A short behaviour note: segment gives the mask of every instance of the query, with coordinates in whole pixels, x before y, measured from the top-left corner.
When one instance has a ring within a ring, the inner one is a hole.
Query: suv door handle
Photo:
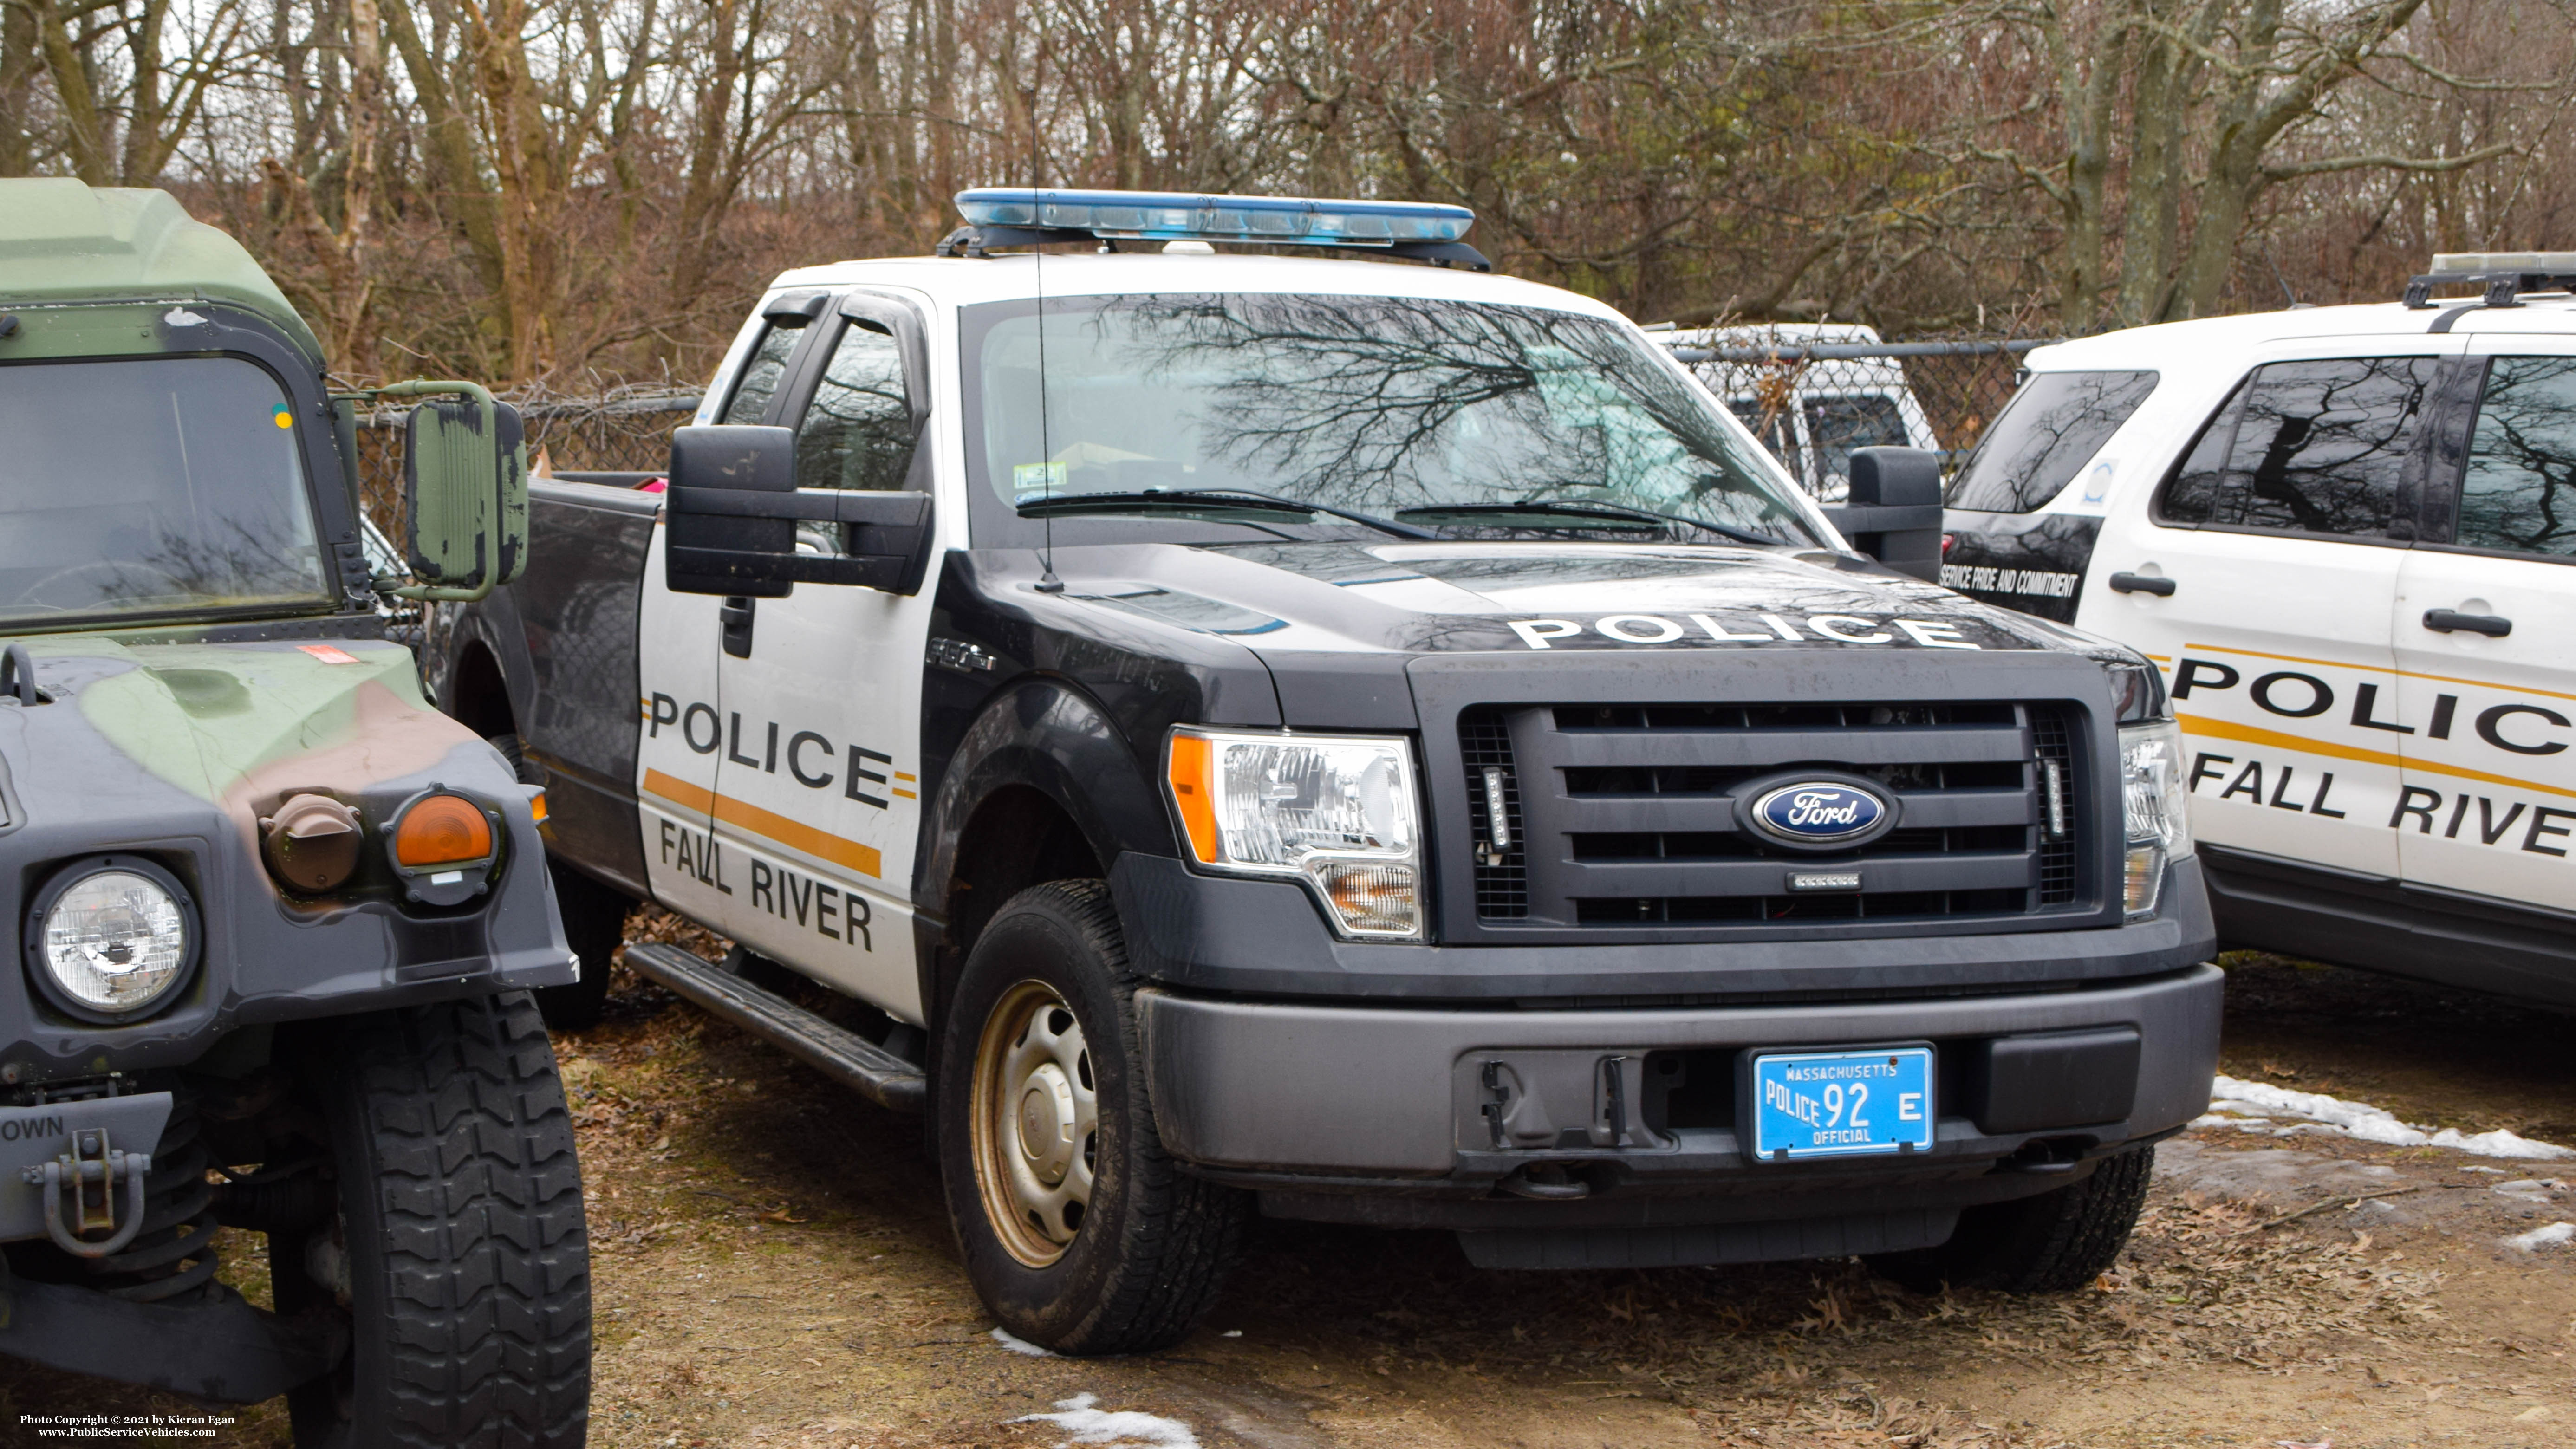
[[[2143,592],[2162,597],[2172,596],[2176,591],[2176,582],[2169,578],[2143,575],[2132,572],[2114,572],[2109,579],[2109,586],[2115,591],[2125,593]]]
[[[2512,621],[2500,616],[2463,613],[2449,609],[2435,608],[2425,612],[2422,622],[2426,629],[2439,632],[2467,631],[2495,638],[2508,637],[2512,629]]]

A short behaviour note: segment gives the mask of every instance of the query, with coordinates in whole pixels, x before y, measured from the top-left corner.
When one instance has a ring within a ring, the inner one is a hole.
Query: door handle
[[[2125,593],[2147,593],[2162,597],[2172,596],[2178,587],[2173,579],[2123,571],[2113,573],[2109,579],[2109,586],[2115,591]]]
[[[751,654],[757,602],[752,598],[743,596],[729,596],[724,599],[719,611],[723,652],[733,657],[748,658]]]
[[[2422,622],[2426,629],[2445,633],[2459,631],[2471,632],[2494,638],[2502,638],[2511,635],[2512,621],[2500,616],[2463,613],[2449,609],[2436,608],[2425,611]]]

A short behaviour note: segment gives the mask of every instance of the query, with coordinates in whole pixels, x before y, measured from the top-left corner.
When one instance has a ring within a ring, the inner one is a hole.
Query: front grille
[[[2076,906],[2082,893],[2077,848],[2085,805],[2067,708],[2052,705],[1974,702],[1945,704],[1484,706],[1463,710],[1458,721],[1474,841],[1478,920],[1593,927],[1749,926],[2002,917]],[[1740,827],[1737,797],[1808,770],[1866,778],[1896,802],[1898,827],[1856,849],[1812,852],[1778,844]],[[1484,799],[1486,768],[1505,771],[1510,848],[1496,851]],[[1856,873],[1859,887],[1795,892],[1791,878]]]

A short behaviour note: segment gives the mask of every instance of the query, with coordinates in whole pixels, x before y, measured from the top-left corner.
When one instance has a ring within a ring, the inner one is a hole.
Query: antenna
[[[1036,322],[1042,490],[1051,503],[1054,468],[1049,427],[1043,267],[1044,241],[1032,247],[1033,289],[1036,295]],[[1033,69],[1031,89],[1027,92],[1031,137],[1030,155],[1033,223],[1042,230],[1046,222],[1038,105],[1037,74]],[[1050,508],[1043,510],[1042,576],[1036,587],[1040,592],[1057,593],[1066,587],[1053,568],[1052,524],[1054,511]]]

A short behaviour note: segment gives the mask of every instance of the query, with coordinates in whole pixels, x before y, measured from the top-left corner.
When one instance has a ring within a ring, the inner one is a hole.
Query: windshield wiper
[[[1499,514],[1538,515],[1616,520],[1632,523],[1678,523],[1752,545],[1778,547],[1792,546],[1790,541],[1757,531],[1741,529],[1688,516],[1623,505],[1592,502],[1554,502],[1522,500],[1505,502],[1428,505],[1398,510],[1398,518],[1435,515],[1484,516]]]
[[[1214,504],[1335,517],[1404,539],[1437,540],[1439,534],[1365,513],[1253,491],[1227,488],[1067,494],[1024,500],[1016,506],[1022,516],[1087,511],[1107,511],[1174,506],[1195,510]]]

